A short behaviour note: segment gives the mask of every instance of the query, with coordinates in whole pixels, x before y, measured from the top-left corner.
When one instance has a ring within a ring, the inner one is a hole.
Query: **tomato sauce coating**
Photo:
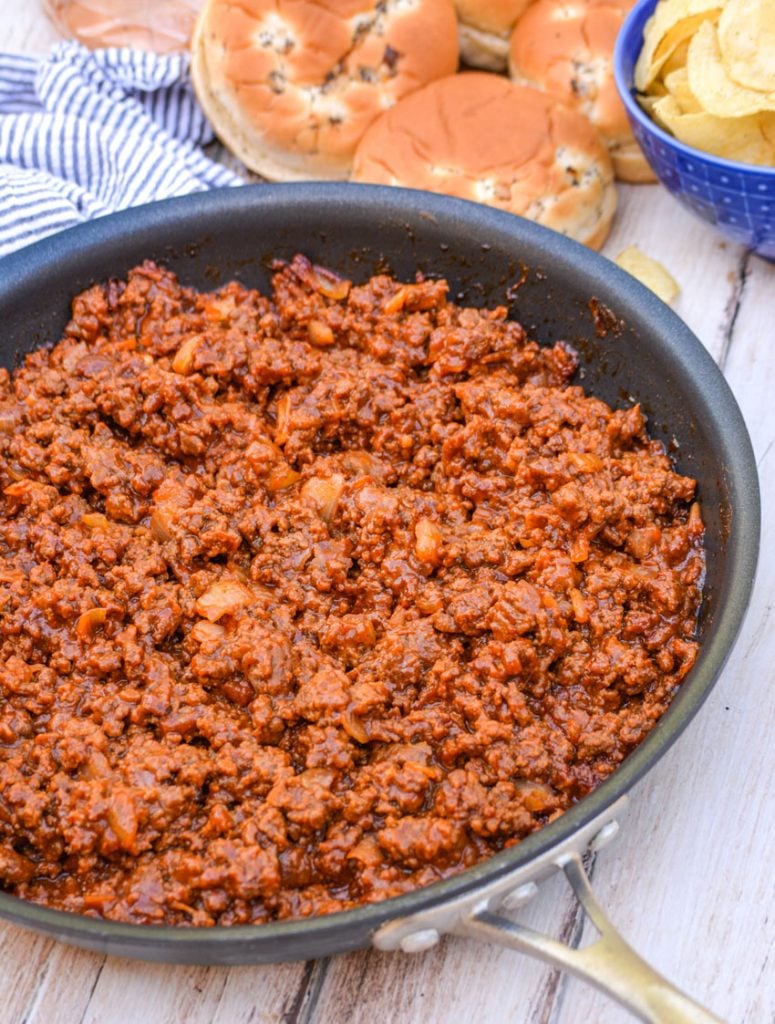
[[[703,577],[702,525],[693,480],[676,473],[662,445],[648,437],[639,407],[614,410],[571,383],[578,361],[567,344],[539,348],[502,309],[475,310],[450,303],[443,280],[402,284],[384,275],[357,286],[298,257],[276,268],[271,299],[233,282],[210,294],[197,293],[151,262],[77,297],[63,338],[0,381],[0,889],[26,899],[84,914],[137,923],[228,925],[326,913],[410,891],[465,869],[549,823],[605,779],[654,726],[696,658],[694,633]]]

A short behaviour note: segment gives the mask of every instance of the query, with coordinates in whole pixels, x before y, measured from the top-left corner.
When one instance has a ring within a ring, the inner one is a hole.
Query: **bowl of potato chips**
[[[640,0],[630,13],[617,39],[614,61],[616,81],[636,137],[658,178],[681,202],[733,240],[775,261],[775,0]]]

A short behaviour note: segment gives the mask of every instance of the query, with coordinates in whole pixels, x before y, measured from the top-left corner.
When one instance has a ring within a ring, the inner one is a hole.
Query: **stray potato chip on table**
[[[636,246],[630,246],[621,252],[615,261],[617,265],[629,273],[652,291],[664,302],[668,304],[675,300],[680,293],[680,287],[666,268],[659,262],[648,256]]]

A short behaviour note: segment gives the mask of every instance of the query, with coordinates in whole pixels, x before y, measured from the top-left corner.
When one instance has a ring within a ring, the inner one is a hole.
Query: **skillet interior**
[[[171,962],[250,963],[308,958],[367,945],[371,933],[383,922],[462,893],[536,857],[607,807],[659,759],[695,714],[716,679],[734,642],[753,584],[759,537],[758,481],[750,441],[736,402],[712,360],[686,326],[649,291],[603,258],[561,236],[513,216],[470,203],[400,189],[317,183],[301,185],[245,187],[201,194],[142,207],[70,230],[0,261],[0,363],[10,368],[27,350],[57,340],[68,319],[70,298],[96,281],[122,276],[137,263],[150,257],[176,271],[183,282],[207,290],[232,279],[266,290],[271,259],[302,253],[359,281],[382,269],[409,280],[417,270],[447,278],[455,301],[481,306],[508,303],[511,314],[541,343],[565,338],[580,351],[584,388],[615,406],[641,401],[652,434],[673,448],[679,470],[697,478],[706,526],[707,578],[700,623],[701,649],[696,665],[665,717],[612,777],[565,815],[519,844],[455,878],[384,903],[311,920],[232,928],[182,929],[105,922],[39,907],[0,893],[0,915],[81,946],[105,952]],[[607,329],[598,331],[588,303],[593,296],[611,312]]]

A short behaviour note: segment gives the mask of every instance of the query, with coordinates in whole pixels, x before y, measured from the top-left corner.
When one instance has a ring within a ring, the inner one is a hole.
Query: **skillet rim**
[[[545,856],[613,804],[660,760],[699,710],[717,680],[732,649],[751,596],[759,548],[760,508],[758,476],[751,442],[740,409],[719,368],[685,323],[640,283],[604,257],[563,236],[511,214],[463,200],[396,187],[314,182],[219,189],[152,203],[81,224],[0,259],[0,313],[33,278],[66,262],[98,261],[99,253],[128,245],[141,235],[163,238],[167,230],[189,225],[192,235],[202,235],[202,223],[218,224],[245,211],[276,211],[278,204],[291,213],[327,214],[335,226],[354,211],[404,219],[408,231],[420,232],[429,220],[461,238],[496,236],[532,250],[543,264],[573,274],[590,296],[603,287],[618,312],[629,309],[648,325],[648,341],[672,360],[684,388],[695,395],[722,443],[719,461],[734,508],[728,542],[729,582],[719,600],[720,611],[702,643],[697,662],[668,709],[645,739],[605,781],[571,809],[518,844],[452,877],[403,895],[328,915],[260,924],[194,928],[114,922],[45,907],[0,892],[0,917],[75,944],[143,959],[193,963],[252,963],[283,960],[282,945],[293,947],[295,959],[353,948],[383,924],[459,897]],[[304,941],[315,953],[303,953]],[[347,941],[354,932],[362,938]]]

